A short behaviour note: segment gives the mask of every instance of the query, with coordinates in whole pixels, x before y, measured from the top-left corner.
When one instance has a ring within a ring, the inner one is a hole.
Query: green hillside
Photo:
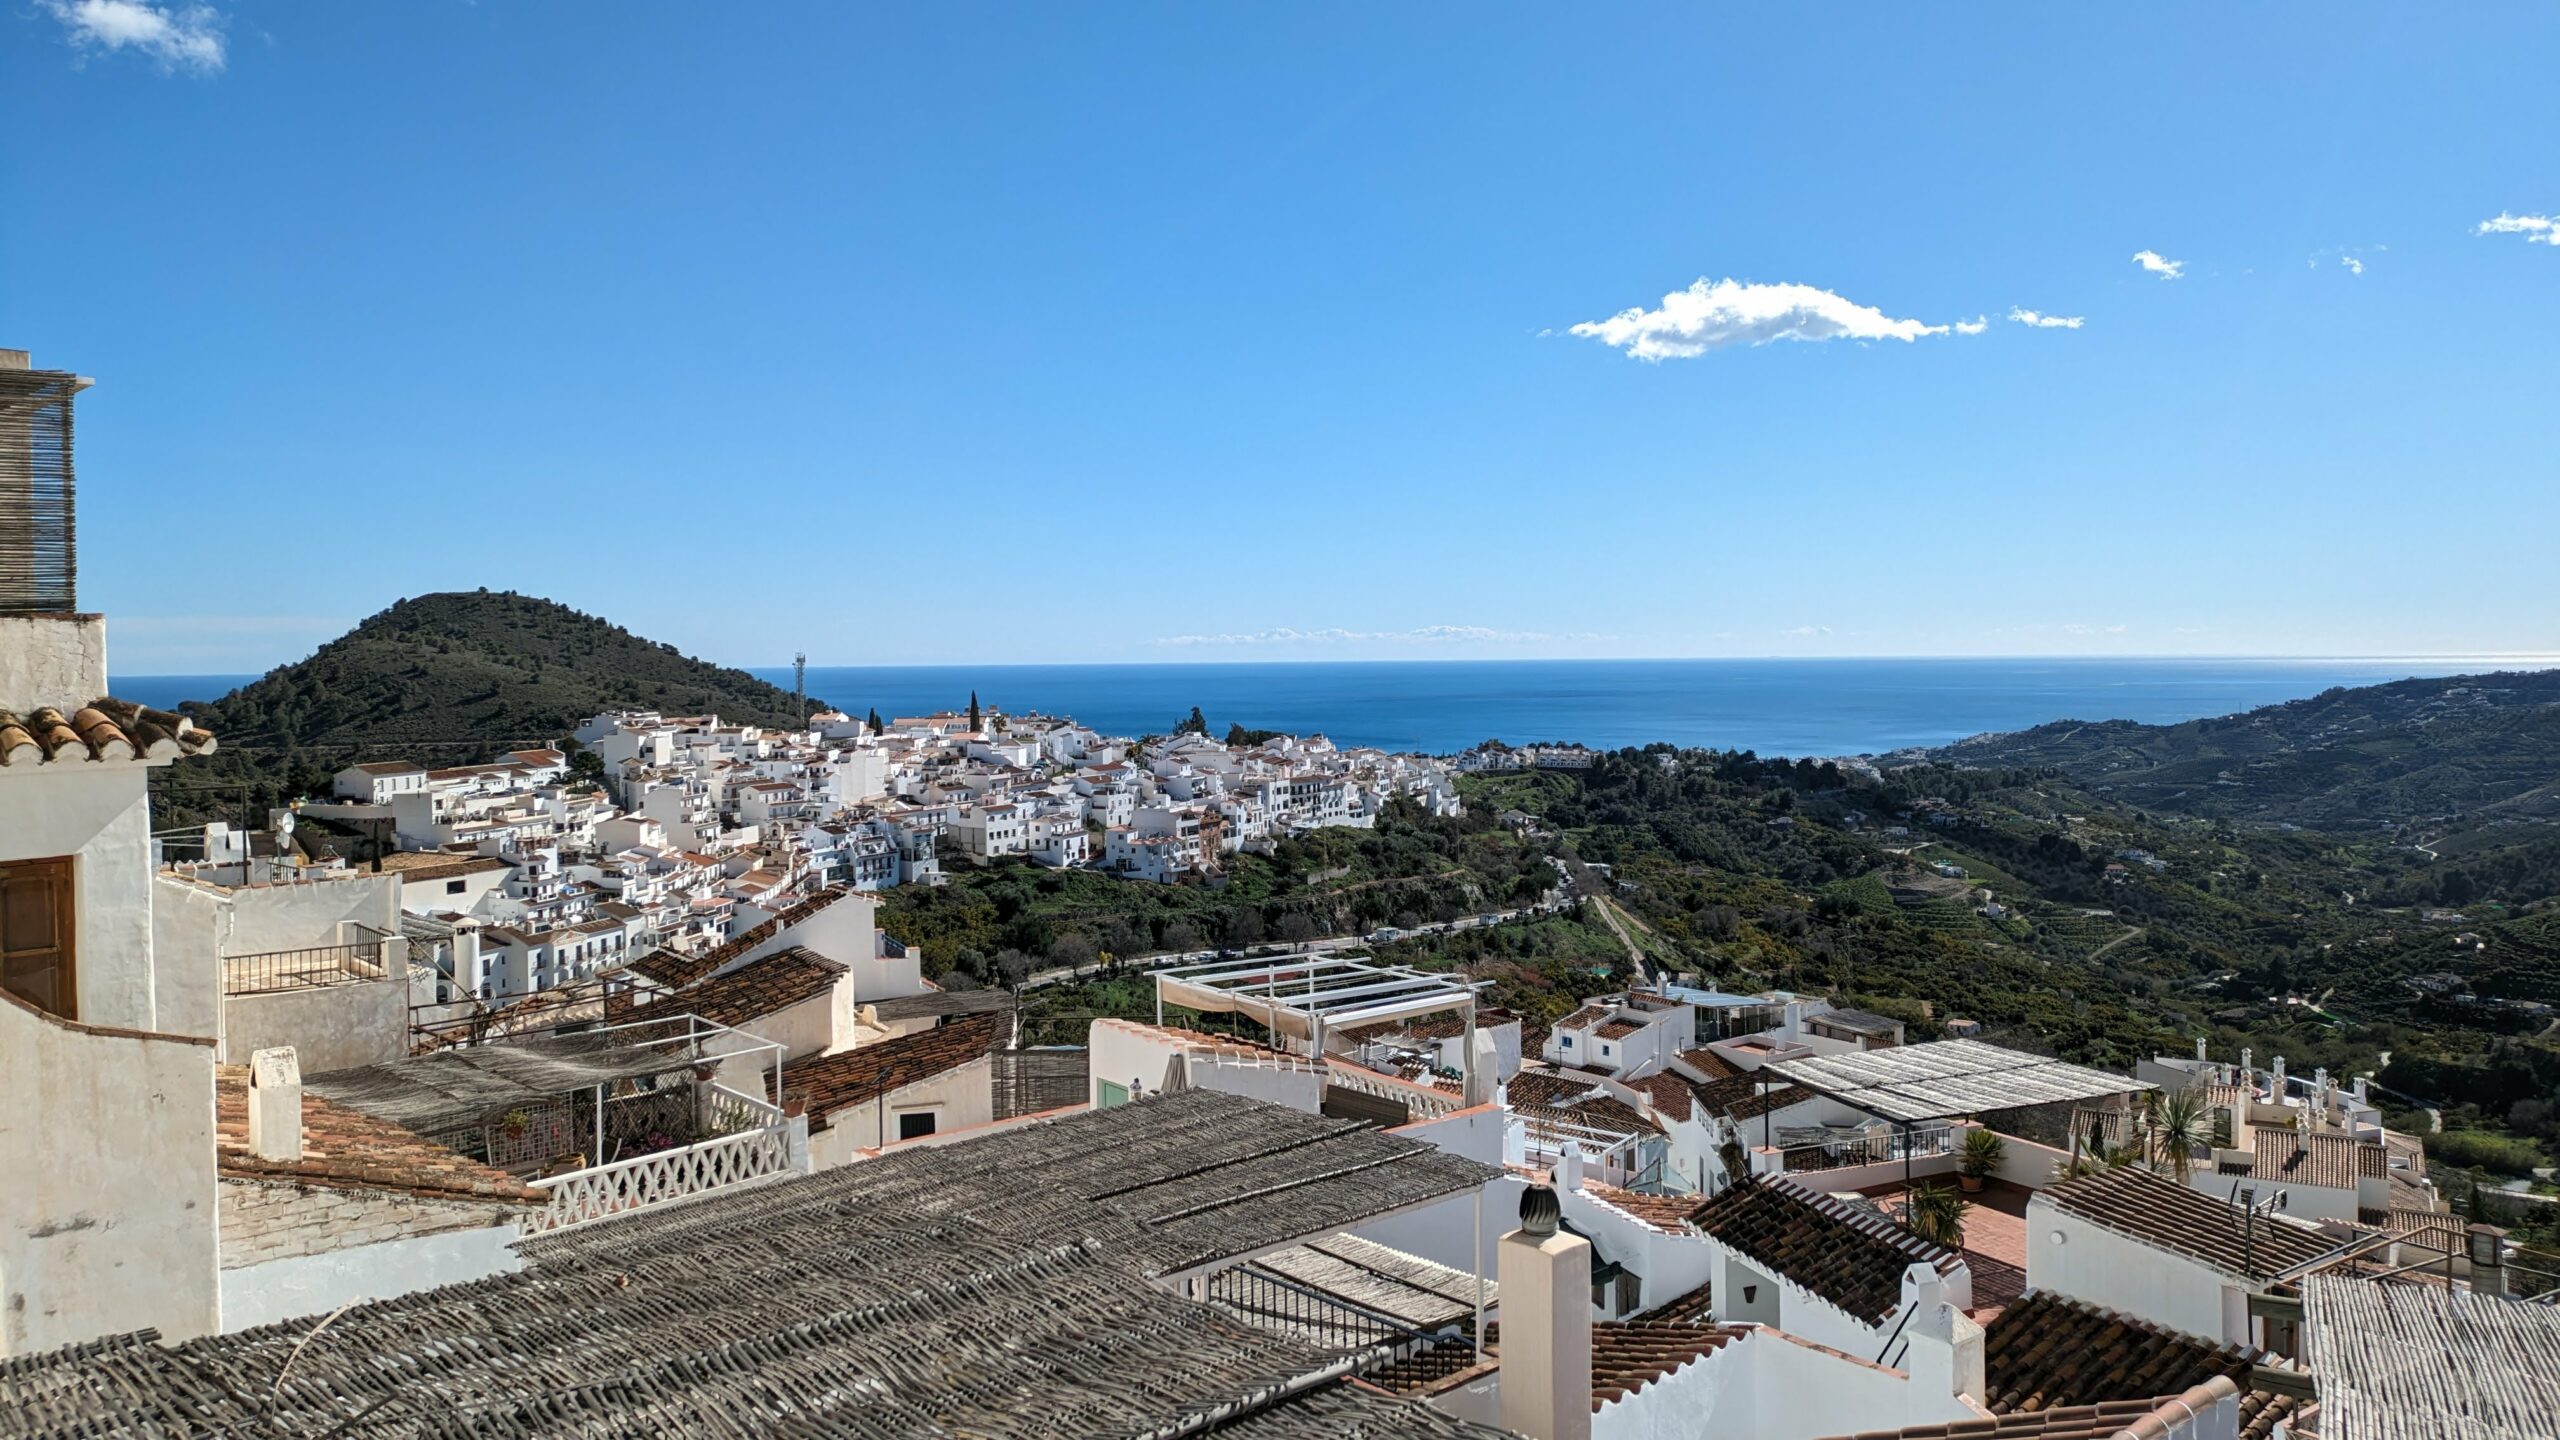
[[[482,591],[435,594],[399,601],[297,663],[280,668],[216,701],[187,708],[219,738],[216,755],[160,774],[154,814],[162,826],[262,816],[266,807],[308,792],[345,764],[362,759],[406,759],[437,766],[478,761],[505,747],[554,742],[588,717],[612,708],[654,708],[674,713],[711,712],[746,723],[787,724],[795,716],[791,694],[740,671],[695,659],[601,619],[540,598]]]
[[[2171,726],[2065,720],[2014,733],[1978,736],[1927,754],[1926,758],[1963,766],[2060,769],[2084,790],[2126,807],[2219,819],[2282,823],[2329,831],[2425,824],[2455,829],[2495,823],[2531,824],[2560,818],[2560,670],[2487,674],[2336,689],[2296,702]]]

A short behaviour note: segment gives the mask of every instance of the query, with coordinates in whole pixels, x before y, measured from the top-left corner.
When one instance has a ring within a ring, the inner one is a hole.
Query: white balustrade
[[[537,1234],[638,1212],[740,1184],[789,1173],[792,1167],[787,1126],[771,1125],[528,1183],[549,1193],[549,1204],[525,1223],[526,1233]]]

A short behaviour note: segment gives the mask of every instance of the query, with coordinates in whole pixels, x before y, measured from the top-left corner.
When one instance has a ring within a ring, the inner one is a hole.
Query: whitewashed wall
[[[209,1040],[100,1032],[43,1017],[12,1001],[0,1001],[0,1204],[0,1357],[149,1326],[175,1341],[209,1332],[215,1326],[217,1249],[212,1047]]]
[[[936,1115],[936,1136],[993,1121],[991,1059],[980,1058],[913,1085],[893,1090],[880,1100],[869,1100],[831,1112],[826,1129],[812,1129],[809,1144],[813,1168],[824,1169],[852,1162],[860,1151],[898,1143],[899,1116],[926,1111]]]
[[[2246,1340],[2245,1293],[2229,1277],[2195,1260],[2142,1243],[2063,1210],[2039,1196],[2029,1202],[2027,1217],[2027,1286],[2112,1309],[2220,1343]]]

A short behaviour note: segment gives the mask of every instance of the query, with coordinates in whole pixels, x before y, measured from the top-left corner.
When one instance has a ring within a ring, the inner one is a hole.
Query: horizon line
[[[2165,662],[2423,664],[2503,663],[2560,669],[2560,651],[2465,652],[2357,654],[2203,653],[2080,653],[2030,652],[1814,655],[1807,654],[1549,656],[1309,656],[1163,660],[856,662],[808,662],[811,670],[974,670],[1112,668],[1196,668],[1313,665],[1470,665],[1662,663],[1666,664],[1876,662]],[[312,657],[306,655],[255,671],[122,671],[132,679],[254,679]],[[746,672],[792,670],[791,663],[706,662]]]

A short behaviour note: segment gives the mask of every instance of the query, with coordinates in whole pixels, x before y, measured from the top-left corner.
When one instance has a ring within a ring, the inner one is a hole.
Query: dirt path
[[[2124,933],[2107,942],[2086,957],[2088,961],[2094,962],[2116,948],[2144,934],[2144,927],[2129,927]]]

